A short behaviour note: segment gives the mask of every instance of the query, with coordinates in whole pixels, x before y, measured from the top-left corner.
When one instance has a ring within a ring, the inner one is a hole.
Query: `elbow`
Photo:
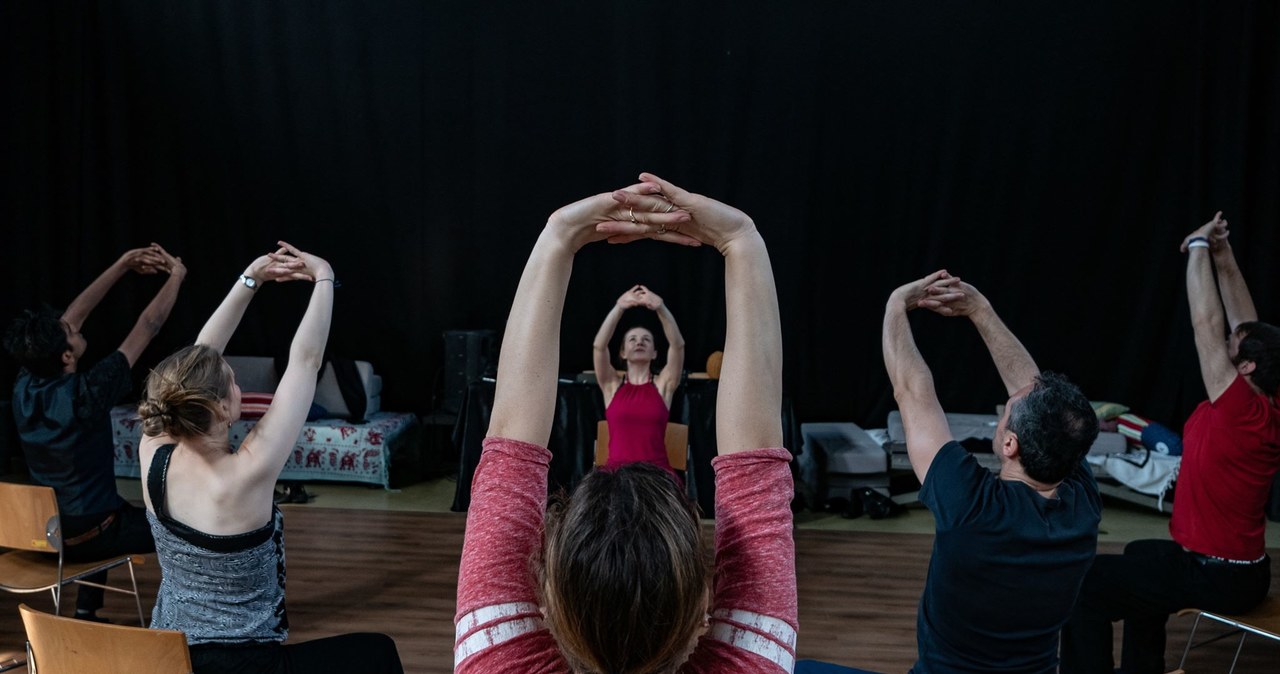
[[[324,357],[324,349],[310,346],[300,346],[296,344],[291,348],[290,357],[290,366],[295,366],[302,367],[310,371],[318,372],[323,363]]]
[[[161,330],[167,318],[166,315],[147,312],[140,317],[139,324],[149,338],[155,337]]]
[[[1221,315],[1213,311],[1193,311],[1191,317],[1192,326],[1195,333],[1208,335],[1219,337],[1225,333],[1225,323]]]
[[[916,375],[900,378],[894,382],[894,398],[900,408],[919,399],[936,397],[932,377],[927,375]]]

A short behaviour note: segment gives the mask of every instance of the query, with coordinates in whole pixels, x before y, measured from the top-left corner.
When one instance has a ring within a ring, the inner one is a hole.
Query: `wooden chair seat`
[[[190,674],[192,669],[188,645],[183,632],[104,624],[50,615],[20,604],[19,608],[28,638],[28,660],[34,674],[117,674],[145,672],[153,674]]]
[[[51,591],[55,615],[60,614],[62,591],[66,585],[76,583],[129,594],[134,597],[140,624],[146,626],[133,568],[142,558],[136,555],[123,555],[95,562],[73,563],[65,560],[61,519],[54,490],[50,487],[0,482],[0,548],[12,549],[0,554],[0,590],[16,593]],[[85,580],[87,576],[127,564],[132,590],[102,585]]]
[[[46,553],[23,551],[12,551],[0,555],[0,589],[16,593],[27,593],[51,590],[59,584],[57,559]],[[145,558],[141,556],[125,556],[103,561],[75,563],[63,563],[62,583],[75,581],[101,571],[127,564],[142,564]]]
[[[681,471],[687,471],[688,449],[688,425],[675,423],[667,423],[664,440],[669,463],[674,470]],[[609,436],[608,421],[598,421],[595,454],[595,466],[603,466],[608,460],[608,452]]]

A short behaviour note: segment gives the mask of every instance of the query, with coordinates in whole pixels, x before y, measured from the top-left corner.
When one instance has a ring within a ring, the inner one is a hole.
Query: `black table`
[[[549,491],[571,490],[579,480],[593,469],[597,422],[604,419],[603,398],[596,384],[562,381],[558,386],[555,413],[548,449],[552,452],[548,483]],[[704,514],[714,514],[715,492],[711,459],[716,456],[715,411],[719,380],[688,379],[679,386],[673,398],[670,421],[689,426],[689,459],[685,479],[690,496],[696,500]],[[454,431],[453,441],[460,454],[458,479],[452,510],[461,513],[469,507],[472,479],[480,457],[493,406],[495,382],[481,381],[469,385]],[[784,445],[797,455],[802,445],[799,429],[790,400],[784,397],[782,416]]]

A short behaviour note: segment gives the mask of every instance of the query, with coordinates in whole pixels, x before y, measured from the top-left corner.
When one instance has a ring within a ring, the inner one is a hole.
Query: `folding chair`
[[[59,615],[63,586],[73,583],[131,595],[135,598],[140,624],[145,626],[133,565],[142,563],[143,558],[135,555],[125,555],[102,561],[74,563],[65,561],[59,514],[54,490],[49,487],[8,483],[0,483],[0,531],[0,547],[13,549],[0,554],[0,590],[22,594],[50,590],[53,597],[55,615]],[[132,590],[107,586],[83,580],[88,576],[117,567],[128,564]]]
[[[20,605],[19,610],[27,633],[27,657],[31,674],[135,674],[141,672],[156,674],[191,674],[192,668],[187,642],[183,632],[104,624],[51,615]]]
[[[1192,608],[1184,609],[1178,612],[1178,616],[1194,615],[1195,617],[1179,667],[1173,674],[1180,674],[1184,669],[1191,649],[1240,633],[1240,637],[1229,673],[1234,671],[1247,636],[1251,634],[1280,642],[1280,598],[1270,597],[1252,610],[1244,614],[1231,616]],[[1199,644],[1194,643],[1195,634],[1201,618],[1212,620],[1234,629],[1219,636],[1211,638]]]
[[[683,472],[687,470],[688,450],[688,425],[675,423],[667,423],[664,440],[669,463],[673,469]],[[595,466],[601,466],[608,462],[608,454],[609,434],[607,421],[599,421],[597,428],[597,437],[595,451]]]

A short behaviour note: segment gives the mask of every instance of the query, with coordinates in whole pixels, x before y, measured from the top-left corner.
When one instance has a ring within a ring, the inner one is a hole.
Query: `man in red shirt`
[[[1062,634],[1062,673],[1113,671],[1111,621],[1125,620],[1120,670],[1129,674],[1164,672],[1165,622],[1170,614],[1186,606],[1232,614],[1247,611],[1266,597],[1270,582],[1270,561],[1266,553],[1264,507],[1280,461],[1280,328],[1257,321],[1257,313],[1227,239],[1227,223],[1219,214],[1184,240],[1181,250],[1188,254],[1187,290],[1201,372],[1209,398],[1192,413],[1184,427],[1184,448],[1170,528],[1172,540],[1139,540],[1127,545],[1122,555],[1099,555],[1085,581],[1074,614]],[[1229,323],[1230,337],[1223,341]]]

